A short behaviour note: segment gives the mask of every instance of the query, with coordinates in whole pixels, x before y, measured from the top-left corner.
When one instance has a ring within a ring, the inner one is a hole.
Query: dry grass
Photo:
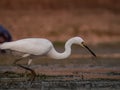
[[[29,37],[43,37],[48,38],[53,41],[64,41],[64,42],[69,38],[75,36],[82,36],[88,43],[93,44],[99,43],[110,42],[114,43],[116,42],[120,42],[119,37],[120,39],[120,12],[119,14],[120,6],[120,1],[118,0],[91,0],[93,1],[85,0],[10,0],[12,1],[6,0],[1,0],[0,3],[0,24],[2,24],[11,31],[11,32],[13,36],[14,40]]]
[[[1,0],[0,2],[0,6],[1,8],[10,9],[34,9],[32,8],[37,9],[50,9],[54,10],[59,9],[72,9],[87,8],[103,8],[114,11],[119,11],[120,9],[120,1],[118,0],[90,0],[92,1],[88,0],[16,0],[18,1],[14,0],[10,0],[12,1],[6,0]]]
[[[119,14],[115,14],[106,10],[100,10],[96,9],[94,10],[88,9],[84,9],[79,11],[67,10],[59,10],[55,11],[49,10],[42,11],[44,10],[17,10],[19,11],[13,10],[1,10],[0,15],[0,23],[2,23],[5,27],[9,29],[13,36],[14,40],[23,38],[32,37],[42,37],[47,38],[53,41],[61,41],[65,42],[68,38],[75,36],[80,36],[84,38],[86,42],[92,44],[108,42],[114,43],[115,42],[120,42],[119,40],[120,36],[120,16]]]

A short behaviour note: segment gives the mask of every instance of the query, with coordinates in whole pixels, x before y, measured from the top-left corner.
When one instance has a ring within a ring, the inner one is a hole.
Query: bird
[[[1,25],[0,26],[0,43],[7,42],[8,42],[12,41],[12,37],[10,32],[4,27]]]
[[[85,48],[95,57],[96,57],[96,54],[89,48],[88,47],[85,43],[85,42],[81,37],[77,36],[75,37],[73,37],[67,40],[65,44],[65,51],[61,53],[57,52],[52,43],[50,40],[43,38],[27,38],[14,41],[8,42],[7,42],[0,44],[0,50],[10,50],[20,52],[20,53],[24,53],[20,58],[15,60],[14,63],[16,65],[20,67],[30,71],[33,76],[32,80],[30,81],[33,81],[35,79],[36,75],[35,71],[32,69],[28,67],[26,67],[22,65],[17,63],[19,61],[25,58],[28,58],[29,56],[28,65],[30,65],[32,61],[31,55],[32,56],[40,56],[45,55],[50,57],[54,59],[64,59],[70,56],[71,54],[71,46],[74,44],[79,45]]]

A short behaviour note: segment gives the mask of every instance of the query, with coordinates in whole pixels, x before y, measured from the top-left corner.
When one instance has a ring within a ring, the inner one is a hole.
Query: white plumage
[[[7,42],[0,45],[0,49],[7,49],[16,51],[25,53],[30,54],[37,55],[41,55],[47,53],[48,50],[49,52],[49,48],[50,49],[52,45],[51,42],[45,39],[35,38],[29,38],[27,39],[23,39],[11,42]]]
[[[53,45],[49,40],[41,38],[31,38],[23,39],[15,41],[10,42],[6,42],[2,44],[0,44],[0,49],[3,50],[11,50],[21,52],[25,54],[21,57],[23,58],[27,57],[31,55],[46,55],[51,57],[55,59],[63,59],[68,57],[71,53],[71,48],[72,44],[76,44],[81,45],[81,46],[86,48],[91,52],[93,56],[97,56],[84,44],[84,40],[80,37],[74,37],[70,39],[65,43],[65,51],[62,53],[58,53],[55,49]],[[19,65],[21,67],[31,71],[34,74],[32,69]],[[28,61],[29,65],[31,62],[31,58],[29,62]],[[22,59],[20,57],[20,59],[18,61]],[[16,60],[15,64],[17,62]]]
[[[95,57],[95,54],[84,44],[84,40],[82,38],[78,37],[74,37],[70,39],[66,42],[65,47],[65,51],[62,53],[58,53],[55,49],[53,45],[49,40],[41,38],[31,38],[23,39],[15,41],[10,42],[6,42],[0,45],[0,49],[2,49],[6,50],[6,49],[20,52],[30,55],[47,55],[53,58],[58,59],[63,59],[68,57],[71,53],[71,45],[73,44],[77,44],[83,46],[81,47],[86,47]]]

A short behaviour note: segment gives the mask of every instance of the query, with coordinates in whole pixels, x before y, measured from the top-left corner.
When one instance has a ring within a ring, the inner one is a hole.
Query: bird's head
[[[86,45],[84,40],[80,37],[74,37],[74,43],[79,45],[87,49],[92,55],[96,57],[95,53]]]

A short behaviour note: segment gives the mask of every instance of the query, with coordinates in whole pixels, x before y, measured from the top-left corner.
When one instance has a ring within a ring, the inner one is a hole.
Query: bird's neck
[[[50,58],[59,59],[64,59],[68,57],[69,55],[70,57],[71,51],[71,47],[74,42],[74,40],[73,39],[69,39],[65,44],[65,51],[62,53],[57,52],[53,46],[52,49],[49,51],[48,56],[52,57]]]

